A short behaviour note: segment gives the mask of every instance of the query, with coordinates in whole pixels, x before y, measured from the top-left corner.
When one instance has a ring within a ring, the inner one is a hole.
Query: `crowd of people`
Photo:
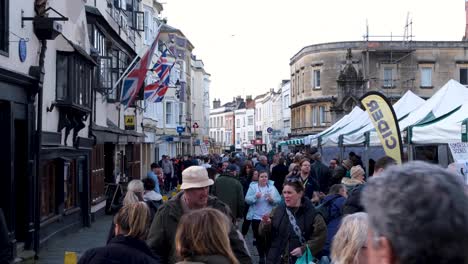
[[[308,251],[315,257],[314,263],[352,264],[383,263],[393,264],[434,263],[468,263],[468,193],[466,185],[452,172],[439,166],[415,161],[399,165],[390,157],[384,156],[373,162],[367,173],[359,156],[352,152],[346,160],[331,159],[328,165],[323,163],[320,152],[314,147],[305,153],[262,155],[257,153],[247,156],[239,153],[201,157],[179,157],[174,159],[164,156],[161,161],[153,163],[146,179],[130,181],[122,206],[114,218],[106,246],[88,250],[81,258],[79,263],[219,263],[223,264],[252,263],[249,247],[257,248],[260,263],[277,264],[301,262]],[[174,191],[179,184],[180,191],[167,201],[162,202],[162,195]],[[247,245],[245,237],[251,228],[254,238],[252,245]]]

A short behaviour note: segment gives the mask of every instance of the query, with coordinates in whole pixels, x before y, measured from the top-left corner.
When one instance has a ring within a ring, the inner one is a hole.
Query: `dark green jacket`
[[[175,242],[175,236],[178,224],[181,218],[184,213],[181,202],[181,198],[184,192],[181,192],[170,200],[164,203],[159,209],[153,220],[148,237],[147,242],[153,253],[161,257],[161,263],[176,263]],[[233,251],[240,263],[252,263],[249,255],[244,245],[244,241],[239,236],[233,224],[229,234],[230,242]],[[215,197],[209,196],[208,201],[208,207],[214,208],[219,210],[227,215],[232,219],[232,215],[228,206]]]
[[[234,217],[238,219],[239,218],[243,218],[244,208],[245,205],[243,187],[239,180],[235,177],[230,175],[220,175],[216,180],[213,186],[212,191],[213,195],[229,206]]]

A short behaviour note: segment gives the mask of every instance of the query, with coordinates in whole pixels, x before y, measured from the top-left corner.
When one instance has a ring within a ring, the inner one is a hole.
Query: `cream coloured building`
[[[343,116],[359,103],[359,98],[368,91],[380,91],[393,101],[398,100],[408,89],[425,99],[429,97],[450,79],[454,79],[468,86],[468,55],[465,51],[468,47],[468,41],[355,41],[348,42],[324,43],[305,47],[292,57],[290,62],[291,84],[290,92],[291,96],[291,137],[309,135],[321,132]]]

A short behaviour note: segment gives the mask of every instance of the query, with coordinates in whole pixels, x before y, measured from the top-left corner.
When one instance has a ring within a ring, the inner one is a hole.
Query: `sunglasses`
[[[286,182],[290,183],[294,183],[297,182],[302,183],[302,179],[298,177],[288,177],[287,179],[286,177]]]

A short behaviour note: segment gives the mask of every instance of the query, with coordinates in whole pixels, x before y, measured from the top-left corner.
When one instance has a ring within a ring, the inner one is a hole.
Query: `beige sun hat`
[[[182,184],[180,188],[182,190],[194,188],[201,188],[213,185],[214,181],[210,179],[209,179],[207,171],[204,167],[200,166],[191,166],[183,171],[182,174]]]

